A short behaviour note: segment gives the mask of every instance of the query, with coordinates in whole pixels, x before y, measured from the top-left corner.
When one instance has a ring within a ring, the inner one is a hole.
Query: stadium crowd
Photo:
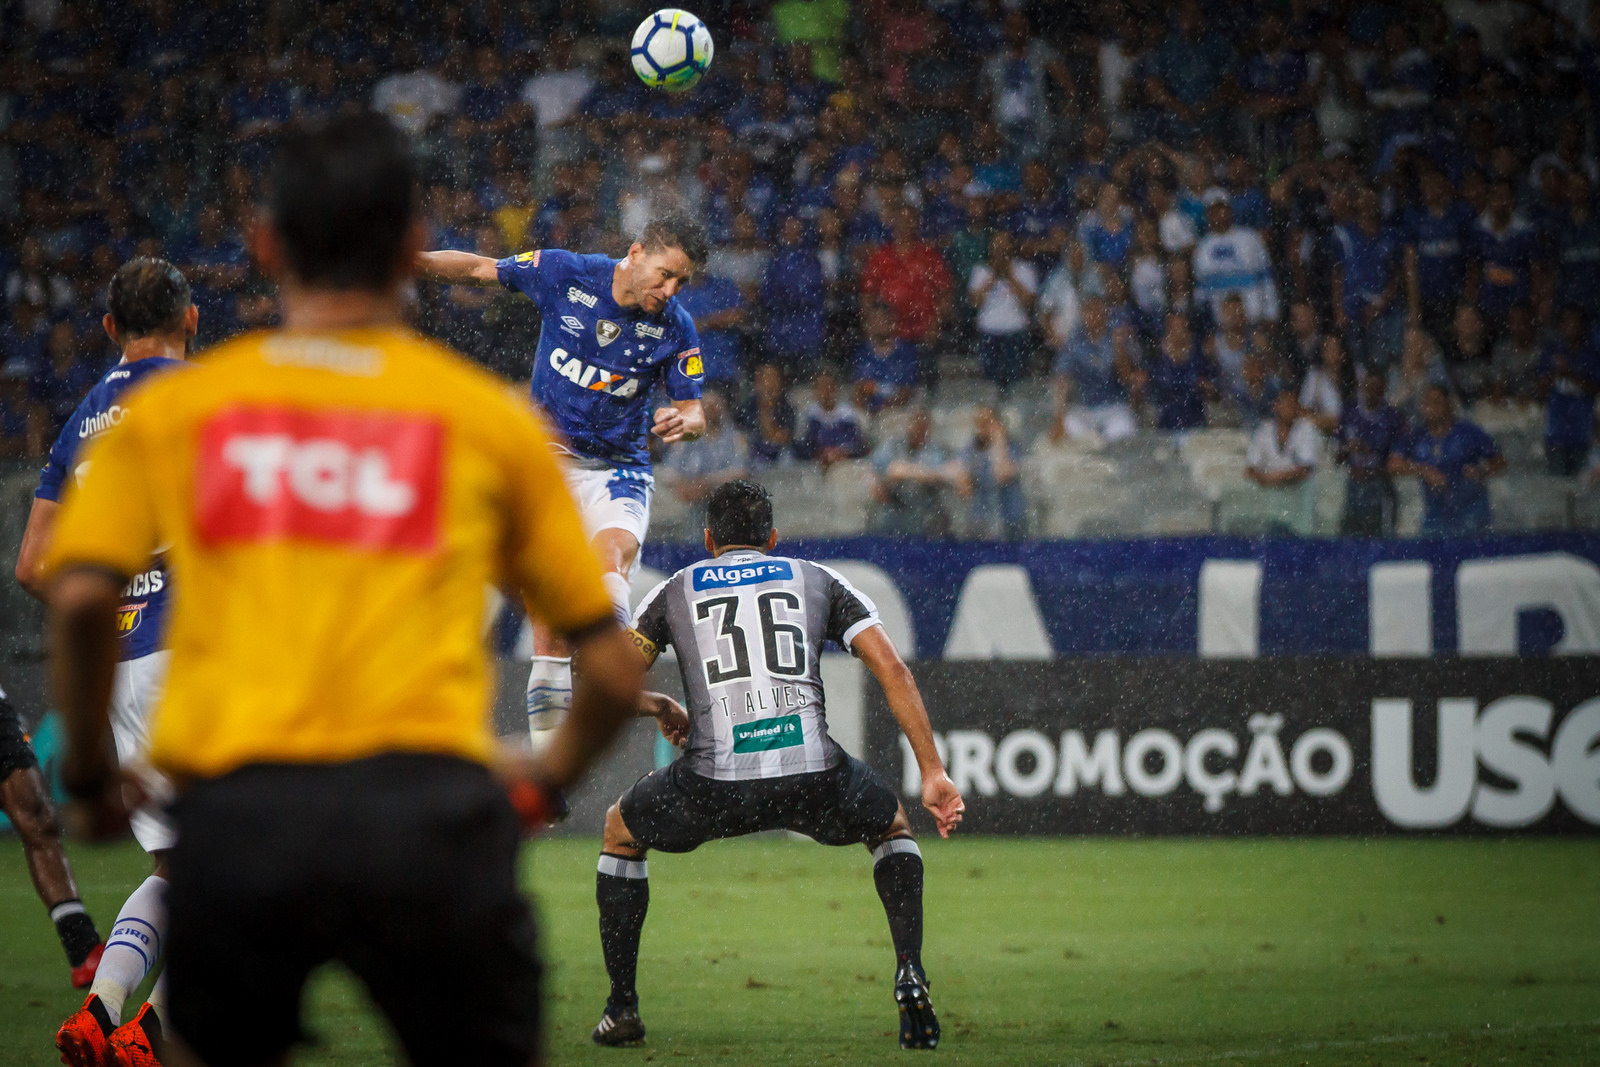
[[[194,282],[203,345],[273,319],[276,303],[243,244],[272,134],[288,120],[369,101],[410,133],[424,162],[434,245],[499,257],[539,246],[619,253],[652,212],[682,206],[703,219],[715,246],[707,272],[680,298],[698,321],[706,367],[709,434],[660,458],[664,487],[691,503],[725,479],[768,466],[870,460],[884,529],[937,534],[962,500],[984,510],[1004,537],[1029,532],[1020,468],[1031,448],[1100,448],[1134,436],[1234,426],[1251,435],[1244,474],[1264,489],[1292,488],[1328,461],[1348,470],[1343,530],[1391,533],[1395,476],[1422,480],[1427,532],[1468,534],[1489,526],[1489,480],[1506,464],[1484,421],[1539,425],[1547,471],[1580,487],[1600,481],[1594,400],[1600,391],[1599,18],[1585,4],[1463,0],[1032,4],[994,0],[711,0],[696,7],[717,37],[717,59],[703,84],[680,97],[646,91],[626,62],[633,5],[545,0],[438,5],[267,0],[111,0],[86,4],[0,2],[0,456],[37,457],[114,353],[99,327],[104,284],[118,264],[142,252],[177,262]],[[539,326],[535,310],[512,293],[419,286],[415,323],[511,378],[524,378]],[[993,383],[963,449],[937,441],[927,405],[975,378]]]

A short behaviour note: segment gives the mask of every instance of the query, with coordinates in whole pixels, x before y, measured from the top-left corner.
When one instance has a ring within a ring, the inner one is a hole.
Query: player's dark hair
[[[669,248],[677,248],[683,251],[697,271],[705,266],[709,253],[708,239],[704,228],[688,214],[680,211],[668,211],[651,219],[639,234],[638,241],[648,251],[657,251]]]
[[[269,185],[268,208],[271,224],[282,242],[289,270],[301,284],[323,289],[381,291],[393,284],[411,265],[402,259],[408,231],[417,214],[416,167],[405,136],[384,116],[368,111],[301,123],[282,136]]]
[[[712,492],[707,505],[707,524],[713,543],[720,548],[740,545],[765,546],[773,530],[773,514],[770,494],[762,485],[748,480],[740,479],[723,483]]]
[[[118,334],[124,341],[161,333],[175,332],[183,328],[184,315],[192,302],[190,285],[180,271],[167,261],[150,257],[138,257],[126,263],[114,273],[108,288],[107,297],[108,310]]]

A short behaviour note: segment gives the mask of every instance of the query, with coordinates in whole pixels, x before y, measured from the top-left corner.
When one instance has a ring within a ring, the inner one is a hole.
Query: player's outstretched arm
[[[869,669],[882,687],[892,711],[911,747],[921,772],[923,805],[934,817],[941,837],[945,837],[961,822],[964,811],[964,800],[947,775],[938,755],[924,705],[914,678],[881,625],[872,625],[858,634],[852,643],[852,651]]]
[[[485,287],[499,284],[497,261],[491,258],[471,253],[447,250],[419,252],[415,265],[416,275],[425,280],[445,283]]]

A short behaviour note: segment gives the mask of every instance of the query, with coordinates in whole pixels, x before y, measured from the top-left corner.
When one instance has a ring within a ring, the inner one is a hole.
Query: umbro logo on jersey
[[[598,343],[603,347],[615,341],[621,334],[621,329],[616,323],[602,319],[597,322],[595,331]]]
[[[664,327],[650,325],[645,323],[635,323],[635,331],[637,336],[650,338],[656,340],[660,340],[664,338]]]
[[[570,315],[563,315],[561,318],[561,329],[576,337],[582,337],[582,321],[575,317]]]
[[[585,363],[576,357],[569,358],[566,350],[557,348],[550,355],[550,365],[559,374],[581,388],[623,398],[634,396],[639,390],[639,380]]]
[[[575,287],[569,287],[567,294],[568,302],[578,303],[582,304],[588,308],[593,309],[597,304],[598,298]]]

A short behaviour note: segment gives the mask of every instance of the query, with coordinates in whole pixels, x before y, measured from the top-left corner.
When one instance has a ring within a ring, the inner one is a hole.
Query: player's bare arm
[[[922,776],[922,799],[924,807],[934,816],[939,834],[945,838],[962,821],[964,803],[960,794],[948,777],[938,755],[924,705],[913,675],[881,626],[870,626],[854,638],[851,650],[869,669],[882,687],[891,709],[912,750]]]
[[[421,279],[443,283],[487,287],[499,284],[497,260],[472,253],[449,250],[419,252],[415,261],[415,272]]]
[[[39,600],[45,600],[48,594],[48,585],[40,578],[40,566],[47,548],[59,503],[55,501],[37,497],[33,500],[15,566],[15,576],[18,583],[27,593]]]
[[[56,704],[64,717],[68,743],[62,767],[62,783],[73,799],[66,812],[73,833],[95,840],[106,839],[127,831],[128,807],[112,756],[108,712],[117,652],[115,609],[127,578],[100,568],[79,567],[63,571],[51,584],[49,628],[51,678]]]
[[[652,431],[665,442],[672,443],[697,439],[705,433],[706,423],[702,402],[698,399],[676,400],[669,406],[664,406],[655,410]]]
[[[641,692],[637,717],[656,719],[661,735],[670,743],[681,747],[688,738],[690,718],[686,709],[678,702],[666,694],[649,691]]]

